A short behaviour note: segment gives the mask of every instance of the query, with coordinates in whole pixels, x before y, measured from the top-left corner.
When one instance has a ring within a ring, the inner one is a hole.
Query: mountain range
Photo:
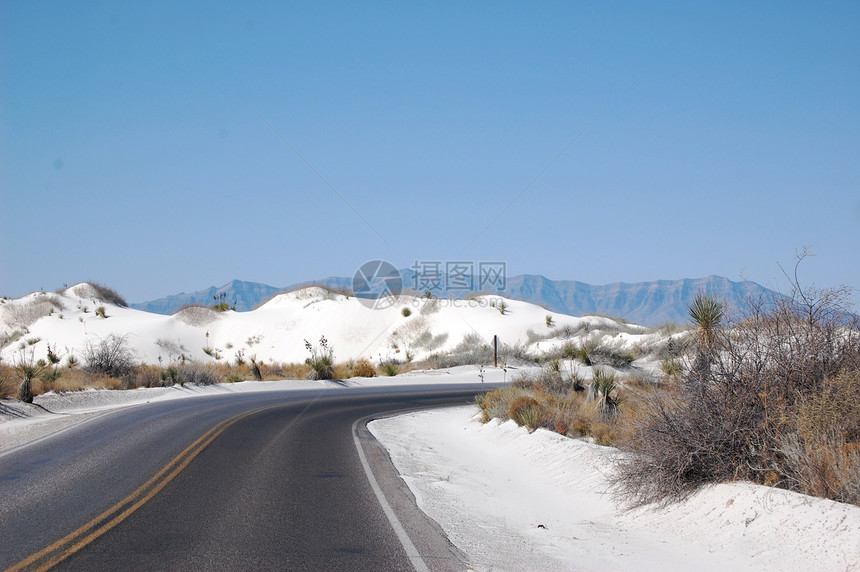
[[[577,316],[599,314],[622,318],[631,323],[653,326],[668,322],[684,323],[688,320],[688,307],[698,292],[704,292],[723,300],[729,308],[741,308],[751,299],[776,295],[773,291],[751,281],[738,282],[714,275],[703,278],[595,285],[569,280],[552,280],[540,275],[525,274],[508,278],[504,289],[499,295],[540,305],[551,311]],[[211,305],[223,301],[239,311],[250,311],[276,294],[302,285],[315,284],[351,290],[353,279],[345,277],[330,277],[321,280],[279,288],[261,283],[234,280],[220,287],[215,286],[189,293],[180,293],[145,302],[130,304],[132,308],[160,314],[171,314],[183,306],[191,304]],[[440,297],[461,296],[463,292],[440,288],[432,292]],[[400,270],[406,287],[414,277],[413,270]]]

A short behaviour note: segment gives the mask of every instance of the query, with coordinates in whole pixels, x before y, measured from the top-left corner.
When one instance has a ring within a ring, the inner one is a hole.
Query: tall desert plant
[[[714,297],[708,295],[700,292],[696,296],[693,303],[688,310],[690,318],[698,328],[696,334],[699,344],[705,348],[709,348],[713,346],[716,336],[725,316],[725,306]]]
[[[30,348],[21,349],[15,357],[13,363],[13,367],[17,375],[21,380],[18,393],[18,398],[25,403],[32,403],[34,398],[33,385],[33,380],[42,374],[48,366],[44,360],[35,360],[34,351],[32,347]]]
[[[333,349],[329,344],[324,335],[320,337],[319,346],[315,346],[305,339],[305,346],[311,356],[306,359],[306,364],[312,368],[308,378],[316,380],[333,379],[334,375],[334,358]]]

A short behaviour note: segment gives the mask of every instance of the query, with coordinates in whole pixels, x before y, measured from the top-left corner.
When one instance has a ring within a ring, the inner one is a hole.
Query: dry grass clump
[[[11,398],[15,393],[15,382],[13,381],[14,373],[13,369],[7,365],[0,364],[0,398]]]
[[[366,359],[363,358],[356,361],[352,369],[352,376],[357,377],[376,377],[376,371],[373,365]]]
[[[860,370],[854,369],[825,380],[819,391],[798,403],[795,408],[795,415],[787,417],[787,423],[778,437],[779,449],[785,460],[784,478],[795,487],[809,494],[848,503],[860,505]]]
[[[511,385],[494,390],[478,397],[476,401],[482,411],[482,420],[486,422],[493,418],[510,419],[530,429],[545,428],[570,437],[592,437],[596,443],[603,445],[614,445],[627,431],[629,415],[637,413],[639,409],[620,397],[628,391],[622,389],[615,377],[607,375],[605,384],[600,386],[598,381],[587,384],[577,375],[565,374],[552,363],[539,372],[518,376]]]

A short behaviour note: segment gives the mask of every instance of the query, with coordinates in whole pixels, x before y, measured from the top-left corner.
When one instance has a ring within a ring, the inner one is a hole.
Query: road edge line
[[[366,418],[355,420],[352,426],[352,431],[354,443],[358,452],[360,461],[373,491],[380,505],[416,572],[430,572],[420,553],[412,542],[390,505],[372,471],[358,437],[357,428],[359,423],[366,422]]]

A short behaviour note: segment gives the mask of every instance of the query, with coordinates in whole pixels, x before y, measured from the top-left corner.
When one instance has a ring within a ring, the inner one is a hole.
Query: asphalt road
[[[365,420],[399,410],[469,403],[485,387],[471,386],[367,388],[223,395],[149,404],[105,414],[41,441],[0,456],[0,570],[32,558],[24,570],[53,564],[59,570],[411,570],[426,565],[431,570],[463,570],[466,564],[435,524],[420,512],[381,447],[364,428]],[[382,507],[361,462],[357,440],[397,520],[418,552],[410,555]]]

